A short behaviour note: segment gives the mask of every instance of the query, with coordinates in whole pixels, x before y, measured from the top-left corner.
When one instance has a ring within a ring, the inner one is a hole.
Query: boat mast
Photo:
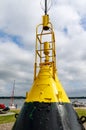
[[[15,85],[15,81],[14,79],[13,86],[11,98],[11,104],[12,106],[14,99],[14,95]]]

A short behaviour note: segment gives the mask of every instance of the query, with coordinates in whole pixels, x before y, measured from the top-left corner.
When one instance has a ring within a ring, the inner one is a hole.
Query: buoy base
[[[82,124],[81,124],[79,119],[71,104],[69,103],[46,103],[42,102],[44,103],[36,102],[31,102],[27,103],[24,103],[24,105],[16,121],[12,130],[84,130],[84,128]]]

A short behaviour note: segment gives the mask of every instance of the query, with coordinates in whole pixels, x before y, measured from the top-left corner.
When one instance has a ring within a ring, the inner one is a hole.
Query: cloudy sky
[[[43,12],[40,5],[40,0],[0,0],[0,96],[10,96],[12,91],[13,83],[14,79],[16,81],[15,88],[15,95],[21,95],[25,96],[26,91],[28,91],[32,85],[33,79],[34,54],[35,44],[35,29],[37,24],[41,23],[41,15],[43,15]],[[48,12],[50,16],[50,19],[53,24],[55,32],[56,40],[57,65],[58,71],[58,75],[61,82],[69,97],[70,96],[86,96],[86,0],[52,0],[52,5],[50,11]]]

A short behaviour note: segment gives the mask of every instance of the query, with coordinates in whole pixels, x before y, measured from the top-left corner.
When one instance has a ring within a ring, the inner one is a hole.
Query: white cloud
[[[38,23],[40,23],[37,21],[40,21],[41,15],[40,16],[41,12],[41,10],[39,13],[40,7],[41,9],[39,1],[36,1],[32,2],[32,0],[20,0],[22,1],[18,0],[14,0],[16,1],[10,0],[4,0],[0,2],[0,8],[1,6],[0,11],[1,9],[0,14],[0,30],[2,30],[9,34],[14,35],[22,36],[21,37],[23,40],[24,44],[26,44],[27,46],[27,44],[32,37],[32,35],[35,36],[34,33],[35,35],[35,28]],[[33,9],[34,11],[36,13],[33,13]],[[28,36],[28,41],[27,39]],[[32,15],[33,14],[35,15]]]
[[[80,15],[86,15],[86,10],[85,12],[86,8],[86,0],[81,0],[83,1],[79,0],[74,0],[69,3],[71,3],[74,8],[75,6],[75,8]]]
[[[32,51],[27,51],[19,47],[14,43],[10,41],[3,43],[1,40],[0,45],[0,62],[1,60],[0,65],[0,86],[2,91],[1,91],[4,95],[3,91],[5,92],[6,90],[5,91],[6,87],[4,90],[2,89],[7,86],[8,83],[13,81],[14,79],[18,82],[22,83],[23,84],[25,82],[26,82],[25,86],[23,87],[28,86],[29,79],[31,84],[32,81],[33,74],[33,63],[34,59],[33,57],[33,53],[30,52]],[[32,67],[31,68],[31,69],[28,68]],[[18,87],[20,86],[19,84]],[[21,87],[22,90],[22,85]],[[4,83],[5,81],[5,85]]]
[[[62,5],[66,6],[64,5],[69,5],[70,7],[75,8],[76,11],[81,15],[86,15],[86,10],[85,12],[86,8],[86,0],[53,0],[55,1],[52,0],[52,3],[56,6]]]

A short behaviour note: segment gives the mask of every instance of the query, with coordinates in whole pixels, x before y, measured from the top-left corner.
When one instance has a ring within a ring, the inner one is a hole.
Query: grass
[[[77,108],[74,110],[78,113],[79,117],[84,116],[86,116],[86,109],[81,109]]]
[[[0,124],[6,123],[15,122],[16,119],[14,115],[9,115],[7,116],[0,116]],[[86,109],[81,109],[77,108],[75,110],[78,114],[80,118],[82,115],[86,116]],[[10,111],[15,113],[15,114],[20,112],[20,110],[12,110]]]
[[[8,116],[4,116],[0,117],[0,124],[13,122],[15,121],[15,117],[12,115]]]
[[[14,115],[10,115],[4,116],[5,115],[0,116],[0,124],[6,123],[15,122],[16,118],[15,118],[15,114],[21,112],[19,111],[21,110],[12,110],[10,111],[15,113]]]

